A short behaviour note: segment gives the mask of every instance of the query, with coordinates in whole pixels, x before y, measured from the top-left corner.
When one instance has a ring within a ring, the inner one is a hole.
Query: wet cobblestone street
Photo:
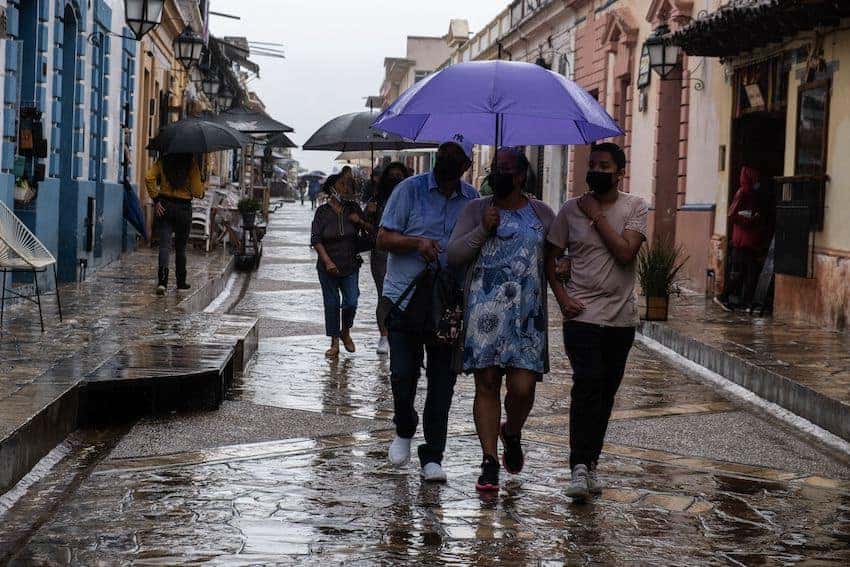
[[[566,497],[570,371],[558,328],[561,316],[551,316],[552,371],[540,386],[524,438],[528,461],[522,475],[503,474],[499,496],[478,496],[474,486],[481,454],[472,422],[472,378],[459,376],[452,411],[445,464],[449,479],[445,486],[421,484],[416,464],[397,471],[386,462],[386,449],[393,432],[388,359],[376,356],[375,293],[368,268],[361,270],[361,301],[353,334],[359,352],[327,361],[320,291],[309,241],[310,208],[289,203],[271,218],[262,265],[232,314],[260,317],[260,349],[246,373],[237,379],[221,409],[212,413],[144,418],[128,430],[82,434],[61,463],[8,510],[0,505],[0,513],[40,518],[11,564],[89,565],[266,564],[426,565],[697,564],[736,565],[850,564],[850,465],[773,419],[722,395],[636,342],[609,432],[599,472],[607,487],[600,498],[579,506]],[[78,475],[55,504],[43,505],[64,476]]]

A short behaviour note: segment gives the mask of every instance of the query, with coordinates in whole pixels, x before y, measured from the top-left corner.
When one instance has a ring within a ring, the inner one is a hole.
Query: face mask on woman
[[[514,180],[512,174],[502,173],[491,173],[489,177],[489,183],[495,197],[499,198],[503,198],[509,195],[514,189]]]
[[[586,182],[591,191],[596,194],[599,195],[607,193],[613,189],[616,185],[616,173],[597,171],[588,171],[586,177]]]

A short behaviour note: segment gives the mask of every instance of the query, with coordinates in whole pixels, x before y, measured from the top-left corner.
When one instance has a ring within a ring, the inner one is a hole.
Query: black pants
[[[169,258],[172,241],[172,233],[174,237],[176,278],[178,284],[185,284],[187,276],[186,263],[186,248],[190,231],[192,214],[191,201],[160,200],[160,202],[165,208],[165,215],[156,218],[156,228],[159,241],[159,283],[166,284],[169,264]]]
[[[731,301],[734,296],[739,306],[749,307],[752,303],[762,268],[762,264],[759,253],[753,250],[745,248],[733,248],[730,253],[728,286],[722,297],[725,301]]]
[[[391,367],[391,380],[394,402],[394,420],[397,435],[404,438],[413,438],[418,424],[418,415],[414,407],[418,382],[423,361],[423,354],[427,353],[426,375],[428,380],[426,397],[423,416],[423,427],[425,443],[417,448],[421,466],[431,462],[441,463],[446,444],[448,419],[457,375],[452,370],[452,347],[445,345],[424,345],[421,338],[403,333],[390,331],[389,336]]]
[[[601,453],[616,394],[622,380],[628,355],[635,337],[635,327],[605,327],[579,322],[567,322],[564,326],[564,344],[573,370],[573,384],[571,392],[570,421],[570,468],[582,463],[589,467],[595,466]]]
[[[387,316],[392,306],[392,302],[389,299],[382,297],[384,280],[386,275],[388,255],[387,253],[374,249],[370,251],[370,263],[371,273],[377,290],[377,294],[380,299],[377,304],[376,317],[379,329],[383,335],[386,331],[385,323]]]

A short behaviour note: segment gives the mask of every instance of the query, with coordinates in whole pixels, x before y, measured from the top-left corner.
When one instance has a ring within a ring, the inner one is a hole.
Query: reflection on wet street
[[[308,242],[309,206],[287,205],[271,219],[263,265],[233,313],[260,316],[262,336],[257,356],[245,375],[237,378],[217,421],[176,417],[142,420],[84,478],[16,553],[17,564],[268,564],[434,565],[439,564],[644,564],[667,565],[850,564],[850,467],[776,422],[760,416],[680,372],[639,345],[633,351],[600,468],[607,487],[602,496],[586,505],[574,505],[564,494],[568,475],[568,418],[570,375],[559,333],[552,332],[553,371],[541,385],[524,440],[528,452],[526,469],[520,476],[503,475],[503,489],[498,496],[480,497],[474,487],[481,455],[470,414],[474,392],[470,378],[458,378],[445,465],[450,481],[442,487],[421,484],[415,465],[396,471],[386,463],[386,448],[392,434],[388,360],[375,355],[375,294],[368,269],[361,272],[362,300],[354,335],[359,351],[334,361],[325,360],[321,299]],[[59,467],[53,476],[80,472],[81,467]],[[33,500],[32,514],[44,514]],[[43,483],[59,482],[48,474]]]

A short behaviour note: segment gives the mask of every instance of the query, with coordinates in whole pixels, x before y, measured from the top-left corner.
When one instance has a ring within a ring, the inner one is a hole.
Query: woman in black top
[[[358,254],[358,236],[362,230],[371,230],[370,226],[364,222],[362,210],[352,199],[350,182],[343,176],[334,175],[329,177],[323,188],[328,198],[327,202],[316,210],[311,231],[311,244],[318,253],[317,271],[322,290],[325,318],[326,333],[331,339],[331,346],[325,355],[335,358],[339,353],[340,338],[348,352],[355,352],[355,345],[350,335],[350,330],[354,322],[359,294],[358,278],[361,261]]]
[[[397,185],[412,174],[402,162],[391,162],[383,171],[375,187],[375,193],[366,206],[366,220],[373,226],[378,227],[386,204],[391,194]],[[385,325],[385,320],[389,310],[387,302],[380,301],[383,290],[383,285],[387,267],[387,252],[374,249],[370,252],[370,267],[377,291],[379,300],[376,314],[380,337],[376,351],[380,355],[389,354],[388,331]]]

